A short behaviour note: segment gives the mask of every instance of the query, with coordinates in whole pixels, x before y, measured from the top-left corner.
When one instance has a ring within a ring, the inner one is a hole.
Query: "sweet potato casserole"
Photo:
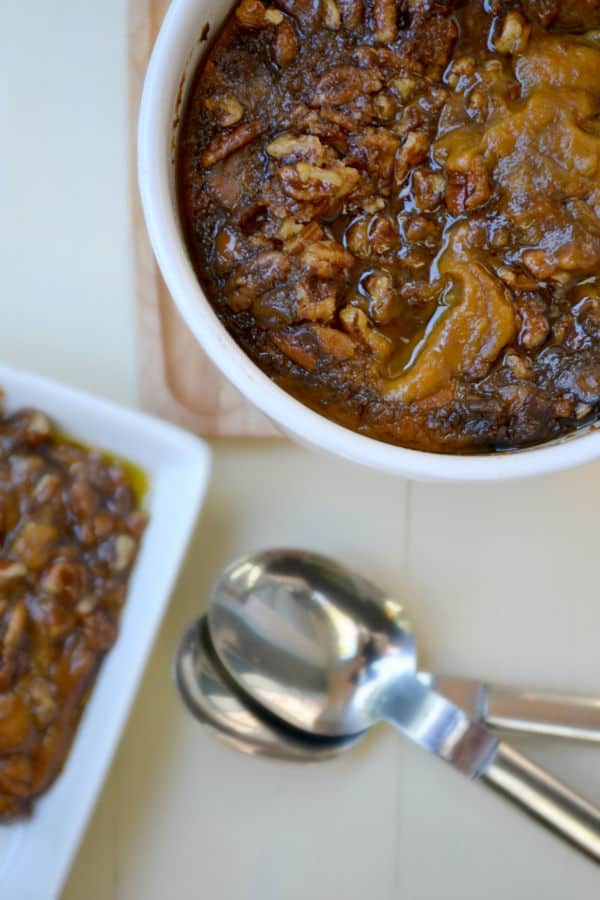
[[[518,447],[554,438],[598,417],[600,401],[600,29],[600,0],[502,2],[496,0],[277,0],[241,0],[201,65],[184,118],[178,159],[181,212],[194,265],[206,293],[226,327],[249,356],[278,384],[327,417],[373,438],[418,449],[473,452]]]
[[[136,476],[124,470],[122,465],[53,435],[48,419],[41,412],[24,410],[11,416],[0,416],[0,821],[10,821],[29,812],[33,799],[48,787],[60,771],[66,757],[87,696],[105,654],[116,640],[120,613],[130,572],[147,519],[136,500]]]

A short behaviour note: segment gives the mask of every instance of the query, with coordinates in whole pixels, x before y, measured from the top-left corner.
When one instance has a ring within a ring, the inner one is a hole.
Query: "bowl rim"
[[[582,465],[600,457],[600,431],[595,427],[573,432],[553,442],[513,451],[467,455],[432,453],[384,443],[337,424],[306,406],[278,386],[256,366],[228,333],[209,303],[193,270],[182,233],[177,204],[172,195],[173,156],[172,143],[177,100],[198,31],[189,24],[202,25],[207,19],[201,0],[172,0],[155,44],[146,74],[139,116],[138,137],[138,179],[143,211],[151,244],[162,275],[180,313],[195,337],[212,361],[238,390],[281,428],[304,443],[368,467],[422,481],[469,482],[515,479],[541,475]]]

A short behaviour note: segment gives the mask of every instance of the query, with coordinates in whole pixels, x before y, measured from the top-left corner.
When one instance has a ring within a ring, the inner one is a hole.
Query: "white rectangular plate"
[[[57,781],[35,805],[31,819],[17,824],[0,826],[0,897],[4,900],[53,900],[60,892],[116,748],[204,498],[210,471],[210,453],[204,442],[170,425],[42,378],[0,366],[0,387],[5,391],[5,407],[9,412],[24,406],[41,408],[62,431],[86,444],[118,455],[140,466],[149,475],[150,485],[145,503],[150,519],[131,579],[117,643],[106,658],[83,715],[67,763]]]

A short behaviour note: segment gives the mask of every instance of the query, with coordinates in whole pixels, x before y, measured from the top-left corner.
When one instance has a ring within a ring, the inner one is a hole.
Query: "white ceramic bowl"
[[[0,366],[0,386],[5,392],[5,406],[9,412],[26,405],[46,411],[62,431],[85,443],[134,462],[149,475],[149,490],[144,502],[150,518],[128,588],[117,641],[104,662],[86,706],[63,771],[47,792],[36,803],[30,820],[0,827],[0,899],[5,900],[52,900],[59,895],[123,729],[207,488],[211,457],[205,444],[192,435],[152,418],[36,376]]]
[[[138,177],[147,226],[156,257],[168,287],[183,317],[198,341],[225,376],[253,403],[286,432],[301,442],[374,468],[419,480],[440,481],[491,481],[533,476],[576,466],[600,457],[600,432],[593,427],[547,445],[513,452],[468,456],[434,454],[392,446],[360,435],[336,424],[309,409],[276,385],[245,355],[218,320],[198,283],[187,253],[178,215],[175,190],[173,148],[182,97],[184,102],[196,65],[208,45],[199,38],[206,23],[214,35],[234,3],[217,0],[173,0],[167,14],[155,46],[146,77],[139,122]]]

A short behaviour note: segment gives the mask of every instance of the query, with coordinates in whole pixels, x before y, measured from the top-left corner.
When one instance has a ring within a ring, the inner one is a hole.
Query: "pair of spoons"
[[[518,715],[492,714],[482,708],[483,688],[474,683],[417,674],[415,640],[403,607],[372,584],[323,557],[299,551],[272,551],[245,558],[228,567],[215,587],[207,618],[193,625],[182,640],[175,661],[176,682],[189,709],[237,749],[297,760],[322,759],[349,749],[377,722],[384,720],[400,729],[405,735],[464,774],[492,787],[596,860],[600,862],[600,811],[512,748],[482,723],[518,725],[531,698],[521,697]],[[588,699],[539,697],[535,715],[524,721],[525,730],[597,739],[600,704]],[[533,727],[540,718],[540,704],[548,719],[541,727]],[[501,713],[503,697],[492,693],[491,698]],[[471,696],[456,694],[457,687],[470,691]]]

